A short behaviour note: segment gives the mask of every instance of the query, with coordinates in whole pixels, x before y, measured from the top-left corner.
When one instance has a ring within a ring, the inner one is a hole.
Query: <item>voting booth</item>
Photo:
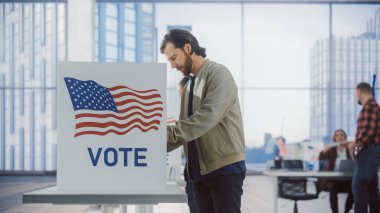
[[[87,191],[97,193],[111,193],[127,191],[146,191],[165,190],[166,184],[166,70],[166,64],[148,63],[109,63],[87,62],[60,62],[58,66],[57,86],[58,104],[58,152],[57,185],[58,189],[70,191]]]

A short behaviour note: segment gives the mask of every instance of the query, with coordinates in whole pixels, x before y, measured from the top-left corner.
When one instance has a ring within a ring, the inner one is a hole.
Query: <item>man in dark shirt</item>
[[[355,213],[366,213],[369,204],[372,213],[373,212],[380,213],[380,205],[378,185],[378,169],[380,165],[380,112],[379,106],[374,99],[371,92],[371,86],[366,83],[359,83],[356,88],[356,95],[359,105],[363,106],[359,114],[357,122],[357,129],[355,141],[356,142],[351,144],[358,150],[356,167],[355,168],[352,186],[354,196],[355,208]]]

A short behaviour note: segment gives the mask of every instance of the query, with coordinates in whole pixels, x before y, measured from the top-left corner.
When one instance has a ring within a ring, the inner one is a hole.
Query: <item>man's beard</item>
[[[183,66],[183,70],[181,70],[184,76],[189,76],[192,70],[193,61],[192,60],[190,56],[185,53],[186,56],[184,65]]]

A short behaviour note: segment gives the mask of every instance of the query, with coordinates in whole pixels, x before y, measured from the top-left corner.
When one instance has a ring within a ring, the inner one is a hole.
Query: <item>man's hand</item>
[[[354,154],[356,146],[356,143],[353,141],[349,143],[348,146],[349,153],[351,157],[351,159],[355,159],[355,155]]]
[[[354,150],[356,146],[355,142],[353,141],[349,143],[348,147],[349,149],[353,149]]]

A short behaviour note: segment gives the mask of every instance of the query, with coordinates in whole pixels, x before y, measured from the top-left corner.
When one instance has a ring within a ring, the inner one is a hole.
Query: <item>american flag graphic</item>
[[[163,108],[163,104],[160,94],[157,89],[152,89],[140,91],[132,89],[126,86],[119,85],[107,88],[91,80],[84,81],[69,77],[64,78],[68,90],[75,113],[76,127],[75,137],[83,135],[106,135],[112,133],[119,135],[125,135],[134,129],[138,129],[143,132],[147,132],[151,130],[158,130],[162,116]]]

